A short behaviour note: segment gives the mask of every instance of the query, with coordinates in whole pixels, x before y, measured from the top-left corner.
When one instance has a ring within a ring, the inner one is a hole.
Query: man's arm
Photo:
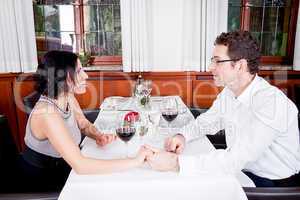
[[[256,134],[252,139],[248,138],[249,139],[245,138],[238,142],[231,148],[227,150],[217,150],[210,153],[196,156],[192,156],[178,155],[174,153],[163,151],[156,152],[152,157],[148,158],[148,162],[152,168],[161,171],[179,171],[184,174],[191,174],[198,171],[220,171],[233,174],[237,172],[242,170],[246,164],[251,161],[254,161],[269,147],[275,136],[271,133],[266,134],[262,132],[260,134]]]
[[[182,136],[183,135],[186,141],[187,142],[200,137],[204,135],[213,135],[224,128],[224,126],[222,120],[221,109],[220,111],[222,99],[223,98],[225,97],[225,92],[222,91],[218,96],[216,100],[214,101],[212,106],[204,113],[199,116],[198,116],[196,120],[191,122],[182,128],[179,132]]]
[[[171,152],[178,154],[182,153],[185,147],[186,142],[196,139],[204,135],[211,135],[215,134],[220,130],[224,129],[224,124],[223,126],[220,110],[221,99],[226,97],[225,96],[225,91],[223,90],[218,96],[211,107],[208,111],[198,116],[196,120],[191,122],[182,128],[179,132],[179,133],[172,137],[166,139],[165,142],[164,147],[166,151]]]
[[[259,119],[255,117],[251,123],[252,125],[246,129],[237,129],[243,132],[235,132],[241,136],[237,136],[234,144],[230,147],[224,150],[217,150],[205,155],[195,156],[185,156],[183,155],[178,157],[180,168],[180,173],[190,173],[195,171],[202,170],[208,171],[210,170],[217,171],[221,171],[227,173],[235,173],[242,170],[248,162],[252,162],[258,159],[267,149],[270,146],[277,136],[277,132],[272,128],[264,123]],[[243,126],[242,124],[239,126]]]
[[[180,173],[187,174],[191,174],[198,171],[219,171],[233,174],[243,169],[247,163],[257,160],[266,150],[272,143],[277,136],[277,132],[272,128],[261,121],[257,118],[254,118],[252,124],[253,124],[249,129],[242,130],[246,132],[236,134],[242,134],[242,136],[238,137],[233,145],[229,148],[225,150],[217,150],[207,154],[200,155],[194,156],[176,155],[175,153],[165,152],[159,152],[155,153],[153,157],[148,159],[151,167],[163,171],[172,171],[174,169],[179,169]]]

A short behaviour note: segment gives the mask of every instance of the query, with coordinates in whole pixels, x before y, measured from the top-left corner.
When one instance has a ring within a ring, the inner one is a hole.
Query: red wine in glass
[[[178,115],[178,111],[163,111],[162,114],[163,118],[169,123],[173,121],[177,116]]]
[[[120,139],[126,143],[131,140],[131,139],[134,135],[136,130],[135,129],[134,127],[119,127],[121,128],[117,128],[116,131],[117,134]]]
[[[129,148],[128,145],[128,141],[130,141],[135,134],[136,130],[134,127],[127,126],[123,127],[123,126],[116,129],[116,133],[121,140],[125,142],[126,146],[126,158],[130,157],[129,156],[128,151],[129,153],[128,148]]]

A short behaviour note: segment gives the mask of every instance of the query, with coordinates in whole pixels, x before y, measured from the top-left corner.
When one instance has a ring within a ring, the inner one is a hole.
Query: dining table
[[[111,200],[138,200],[169,199],[176,200],[182,199],[197,200],[201,199],[218,200],[242,200],[247,199],[246,195],[242,187],[255,187],[254,183],[247,176],[241,172],[235,175],[218,172],[208,171],[200,171],[189,174],[182,174],[179,172],[164,172],[152,170],[146,162],[143,166],[125,171],[105,174],[81,175],[72,170],[59,196],[59,200],[92,200],[96,199]],[[132,112],[137,112],[144,121],[137,126],[137,132],[129,142],[127,146],[122,140],[118,139],[111,143],[103,147],[99,147],[93,139],[86,137],[81,145],[81,151],[83,155],[90,158],[103,159],[117,159],[129,157],[134,157],[141,146],[146,144],[163,150],[164,142],[166,138],[178,133],[181,127],[195,120],[191,112],[179,96],[157,96],[151,97],[147,106],[140,105],[136,97],[125,97],[113,96],[106,98],[100,106],[100,111],[94,124],[102,133],[115,133],[118,118]],[[216,150],[205,134],[187,144],[182,154],[185,155],[197,155],[206,154]],[[178,104],[178,116],[169,124],[164,119],[161,114],[161,104],[165,98],[174,98]],[[144,125],[147,129],[147,133],[142,136],[138,133]]]

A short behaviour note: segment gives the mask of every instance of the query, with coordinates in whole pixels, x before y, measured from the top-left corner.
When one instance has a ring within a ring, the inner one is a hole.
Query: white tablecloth
[[[125,200],[158,199],[187,199],[191,200],[195,199],[224,200],[247,199],[241,185],[250,187],[254,186],[251,180],[245,175],[242,172],[235,177],[230,175],[211,173],[213,172],[203,172],[191,175],[183,175],[173,172],[159,172],[151,170],[147,165],[142,168],[133,169],[125,172],[114,173],[106,175],[78,175],[72,170],[68,179],[59,197],[60,200],[79,200],[84,199],[88,200],[97,199]],[[94,158],[107,159],[121,158],[125,156],[126,148],[125,144],[120,139],[102,148],[98,147],[92,139],[86,138],[83,144],[82,153],[86,156]],[[156,128],[156,135],[149,135],[143,139],[137,136],[134,137],[130,143],[130,152],[133,156],[141,144],[145,143],[162,148],[164,138],[166,137],[164,128]],[[183,154],[192,155],[207,153],[215,149],[205,136],[197,140],[189,143]],[[109,112],[113,113],[117,111],[101,111],[95,123],[99,125],[100,120],[113,120]],[[189,116],[192,114],[187,110],[181,114]]]

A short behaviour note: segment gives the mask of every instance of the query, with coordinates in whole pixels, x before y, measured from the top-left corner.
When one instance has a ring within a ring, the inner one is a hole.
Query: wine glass
[[[147,134],[149,127],[149,119],[147,117],[148,115],[141,114],[140,117],[140,121],[137,123],[136,128],[138,131],[138,135],[139,133],[141,143],[143,143],[143,139],[146,134]]]
[[[125,142],[126,146],[126,157],[129,157],[129,148],[128,143],[133,137],[135,135],[136,129],[134,126],[134,122],[125,120],[123,114],[120,114],[118,117],[118,123],[116,129],[116,133],[119,138],[124,142]]]
[[[150,80],[144,80],[142,83],[144,89],[143,92],[144,97],[145,96],[149,96],[151,94],[152,88],[152,81]]]
[[[175,98],[167,97],[168,98],[164,98],[161,104],[161,113],[163,118],[167,121],[168,125],[168,133],[170,133],[170,125],[172,121],[174,121],[178,114],[178,104]]]
[[[137,97],[137,101],[138,105],[143,107],[144,108],[148,107],[150,99],[150,95],[152,90],[152,81],[150,80],[145,80],[136,86],[135,95]]]

